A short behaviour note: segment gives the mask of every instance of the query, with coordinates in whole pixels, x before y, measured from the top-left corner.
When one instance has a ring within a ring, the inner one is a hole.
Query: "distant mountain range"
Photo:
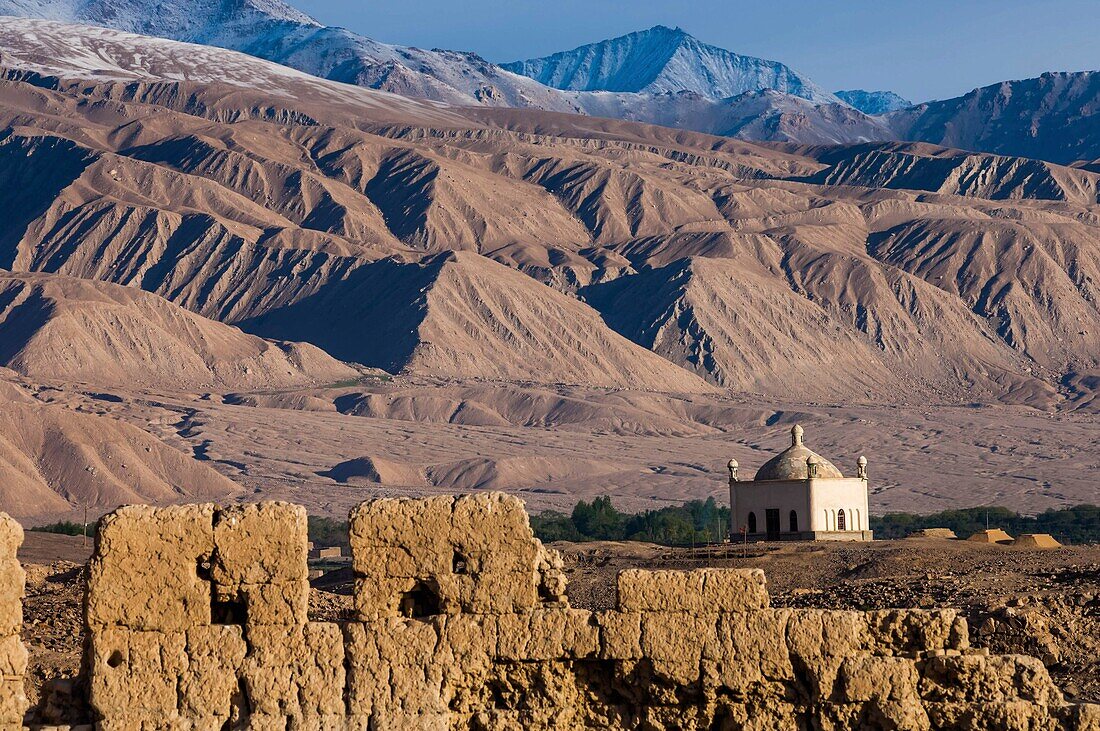
[[[0,0],[0,14],[63,20],[237,50],[331,80],[459,106],[510,107],[601,116],[670,126],[750,140],[815,144],[832,144],[886,141],[921,141],[978,151],[1033,157],[1066,164],[1100,159],[1100,75],[1096,72],[1046,74],[1040,78],[994,84],[955,99],[914,105],[893,92],[853,90],[831,93],[782,63],[741,55],[701,42],[679,28],[656,27],[540,58],[497,65],[471,52],[405,47],[383,43],[341,28],[327,27],[280,0],[179,0],[151,5],[133,0]]]

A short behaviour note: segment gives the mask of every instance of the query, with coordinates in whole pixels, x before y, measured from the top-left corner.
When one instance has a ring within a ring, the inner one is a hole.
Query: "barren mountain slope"
[[[706,384],[689,373],[607,329],[596,312],[580,302],[500,264],[471,253],[454,252],[406,265],[386,260],[358,270],[355,276],[317,295],[242,324],[255,332],[301,333],[337,356],[390,370],[436,376],[541,381],[648,390],[696,392],[711,390]]]
[[[238,486],[209,467],[163,443],[141,429],[108,416],[79,413],[60,406],[45,405],[28,398],[20,388],[0,380],[0,471],[5,477],[0,483],[0,510],[21,518],[49,517],[68,514],[89,505],[94,515],[122,504],[149,502],[164,503],[224,498],[241,492]]]
[[[275,388],[325,383],[357,376],[357,372],[309,344],[267,341],[197,315],[141,290],[51,274],[13,274],[0,271],[0,363],[23,375],[39,380],[169,389]]]
[[[2,211],[10,226],[0,233],[0,266],[106,280],[143,288],[210,318],[257,328],[264,336],[307,340],[343,357],[407,372],[574,383],[622,383],[635,353],[568,295],[583,286],[646,283],[638,295],[603,299],[602,314],[625,334],[721,383],[802,398],[845,396],[901,400],[996,398],[1050,405],[1063,378],[1079,404],[1097,363],[1098,174],[1077,168],[893,142],[844,147],[771,147],[621,121],[509,109],[449,109],[334,84],[233,54],[217,85],[193,46],[23,20],[31,37],[0,29],[5,64],[56,71],[60,78],[13,69],[0,84]],[[652,360],[631,383],[669,390],[686,377]],[[761,352],[743,353],[746,333]],[[678,258],[714,260],[684,268]],[[753,327],[730,328],[739,317]]]
[[[760,260],[693,258],[582,290],[582,294],[603,313],[610,326],[639,343],[721,385],[743,392],[806,393],[808,389],[832,400],[887,401],[901,393],[934,392],[950,401],[962,397],[958,380],[965,378],[970,397],[1006,396],[1021,367],[1021,359],[985,331],[980,320],[959,303],[921,280],[890,270],[884,271],[866,259],[786,241],[762,251]],[[1020,378],[1034,390],[1027,398],[1040,407],[1052,403],[1054,388],[1028,377]],[[783,285],[786,279],[810,297],[802,297]]]
[[[673,435],[712,434],[716,429],[711,425],[721,411],[708,402],[700,406],[694,399],[658,394],[589,391],[579,393],[567,388],[515,384],[464,384],[434,382],[429,385],[388,385],[342,393],[330,402],[331,408],[345,414],[370,418],[444,424],[572,429],[620,434]],[[300,408],[293,400],[282,397],[241,396],[231,396],[229,402],[272,408]]]
[[[1100,174],[1031,159],[967,153],[919,143],[879,143],[841,147],[796,148],[829,166],[810,178],[813,182],[831,185],[855,185],[864,187],[920,190],[996,200],[1020,199],[1060,200],[1087,206],[1096,205],[1100,191]]]

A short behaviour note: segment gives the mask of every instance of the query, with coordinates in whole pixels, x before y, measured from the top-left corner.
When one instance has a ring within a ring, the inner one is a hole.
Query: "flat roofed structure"
[[[751,482],[738,480],[738,463],[734,459],[728,463],[731,510],[730,532],[734,540],[829,540],[868,541],[874,538],[869,526],[867,460],[862,455],[857,462],[857,476],[846,478],[837,467],[805,446],[803,428],[796,424],[791,430],[791,446],[764,464]]]

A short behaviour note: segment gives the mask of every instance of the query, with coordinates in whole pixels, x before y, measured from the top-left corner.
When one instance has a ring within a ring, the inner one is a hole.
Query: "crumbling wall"
[[[23,540],[23,531],[21,525],[4,513],[0,513],[0,730],[21,726],[27,704],[24,686],[24,678],[27,668],[28,655],[20,639],[22,624],[22,604],[25,588],[25,574],[17,558],[17,551]]]
[[[854,729],[1100,729],[1100,707],[1066,705],[1040,661],[1020,656],[993,657],[968,649],[966,625],[952,610],[867,612],[770,609],[763,573],[757,570],[625,571],[618,577],[619,606],[611,611],[589,612],[568,607],[560,558],[533,538],[521,502],[499,493],[474,496],[367,502],[352,512],[350,537],[356,579],[354,620],[340,625],[307,621],[306,516],[301,508],[280,502],[222,509],[207,505],[168,508],[124,507],[102,522],[89,579],[87,683],[90,706],[101,729]]]

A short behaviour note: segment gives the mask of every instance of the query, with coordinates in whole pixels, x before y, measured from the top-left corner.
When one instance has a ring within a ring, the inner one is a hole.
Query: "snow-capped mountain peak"
[[[771,89],[807,99],[816,103],[841,103],[839,99],[782,63],[738,54],[700,41],[683,30],[659,25],[652,28],[543,57],[503,64],[503,68],[530,77],[556,89],[655,93],[691,91],[713,99],[724,99],[747,92]]]

